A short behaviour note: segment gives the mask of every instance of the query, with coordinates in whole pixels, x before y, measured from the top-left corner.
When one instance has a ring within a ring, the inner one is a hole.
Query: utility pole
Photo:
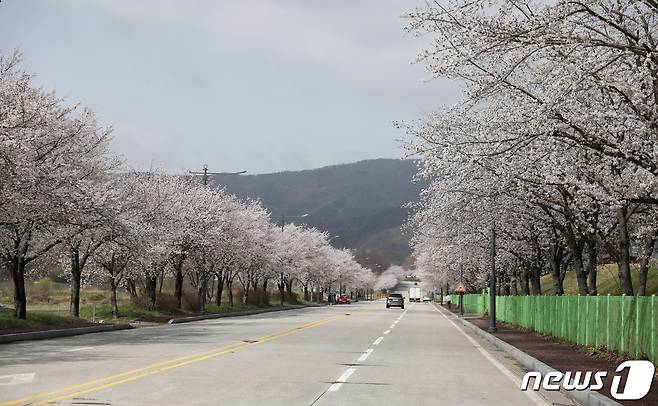
[[[496,271],[495,267],[496,247],[496,230],[495,221],[492,221],[491,229],[490,264],[490,278],[489,295],[490,299],[489,312],[490,319],[488,331],[492,333],[497,331],[496,320]]]
[[[195,175],[202,175],[203,177],[203,182],[204,186],[207,186],[208,182],[208,175],[240,175],[248,172],[247,171],[231,172],[208,172],[208,166],[204,164],[203,171],[201,172],[193,171],[189,171],[190,174]]]
[[[208,282],[206,273],[204,269],[201,275],[201,279],[199,289],[199,309],[200,313],[206,313],[206,304],[207,286]],[[245,173],[248,171],[230,172],[208,172],[208,166],[204,164],[202,172],[192,171],[188,171],[192,175],[203,175],[203,185],[206,186],[208,185],[208,175],[216,175],[220,176],[229,175],[240,175]],[[221,284],[221,281],[217,282]]]
[[[282,214],[281,217],[281,231],[284,232],[285,221],[286,217],[285,214]],[[310,215],[307,213],[306,213],[302,215],[290,216],[286,216],[289,218],[304,218]]]

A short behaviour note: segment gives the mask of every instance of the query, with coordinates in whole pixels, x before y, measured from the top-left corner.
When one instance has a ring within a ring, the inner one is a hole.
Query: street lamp
[[[497,331],[496,320],[496,272],[495,268],[496,246],[496,232],[495,221],[493,221],[491,226],[491,230],[490,263],[490,293],[489,291],[490,300],[489,313],[490,319],[488,331],[493,333]]]

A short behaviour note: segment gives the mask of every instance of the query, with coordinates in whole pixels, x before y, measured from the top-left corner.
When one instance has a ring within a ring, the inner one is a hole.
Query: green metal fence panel
[[[658,365],[658,299],[654,296],[607,296],[496,296],[496,303],[498,320],[582,345],[604,348],[626,354],[634,358],[646,358]],[[481,293],[464,295],[464,306],[466,313],[487,314],[489,309],[489,296],[486,290]]]

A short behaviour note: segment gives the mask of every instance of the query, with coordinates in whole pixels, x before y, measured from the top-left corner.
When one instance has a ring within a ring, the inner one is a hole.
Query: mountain
[[[239,176],[217,176],[211,179],[212,184],[240,197],[248,197],[260,200],[272,212],[274,221],[281,221],[281,216],[289,216],[286,222],[304,223],[338,236],[331,241],[334,246],[358,249],[357,257],[366,265],[376,268],[387,267],[391,262],[401,264],[409,254],[408,240],[401,234],[400,227],[406,220],[409,213],[402,205],[418,200],[420,190],[424,185],[411,182],[416,170],[416,160],[376,159],[301,171]],[[308,214],[304,219],[297,216]]]

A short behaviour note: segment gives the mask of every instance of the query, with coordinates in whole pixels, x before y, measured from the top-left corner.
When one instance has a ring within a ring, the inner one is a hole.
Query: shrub
[[[163,292],[157,296],[156,305],[156,309],[162,311],[169,312],[173,312],[177,311],[177,301],[175,295],[167,292]]]
[[[255,290],[251,290],[249,293],[249,298],[248,302],[249,304],[258,305],[268,304],[269,302],[269,296],[268,292],[264,291],[261,289],[257,289]]]
[[[147,306],[147,300],[145,295],[143,294],[137,294],[136,296],[132,296],[131,298],[131,302],[134,307],[139,308],[145,309]]]
[[[286,292],[284,296],[284,300],[289,303],[299,303],[299,299],[297,293],[294,292],[290,293]]]
[[[198,293],[195,291],[184,291],[182,297],[182,305],[183,309],[188,311],[195,312],[199,312],[199,304]]]

